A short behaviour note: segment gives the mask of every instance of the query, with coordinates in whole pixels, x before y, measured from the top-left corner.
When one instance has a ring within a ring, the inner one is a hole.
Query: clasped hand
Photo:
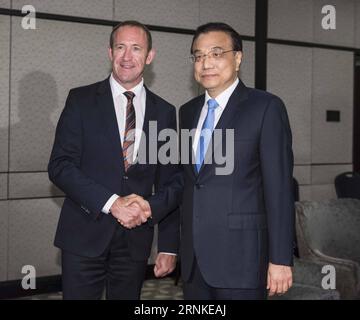
[[[146,222],[151,215],[151,209],[149,203],[144,199],[140,195],[133,194],[123,197],[119,197],[113,204],[110,209],[111,213],[117,220],[121,225],[129,229],[131,229],[142,224]]]

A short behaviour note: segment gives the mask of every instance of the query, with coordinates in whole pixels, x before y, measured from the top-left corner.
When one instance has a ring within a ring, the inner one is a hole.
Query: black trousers
[[[90,300],[101,299],[105,287],[106,299],[137,300],[140,298],[141,289],[145,276],[147,261],[132,261],[125,237],[125,230],[119,225],[109,246],[100,257],[92,258],[79,256],[68,252],[62,251],[62,277],[63,299],[67,299],[75,300],[82,299]]]
[[[188,282],[183,281],[183,285],[184,299],[187,300],[265,300],[267,297],[266,286],[254,289],[242,289],[218,288],[209,286],[204,279],[199,268],[195,257],[193,261],[192,272],[190,278]]]

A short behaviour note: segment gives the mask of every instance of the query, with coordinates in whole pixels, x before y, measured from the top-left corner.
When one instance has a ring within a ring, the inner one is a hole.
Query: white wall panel
[[[243,57],[240,69],[240,77],[247,87],[254,87],[255,85],[255,43],[251,41],[243,41]]]
[[[0,8],[10,8],[11,6],[11,1],[9,0],[0,0]]]
[[[269,2],[268,33],[268,38],[274,38],[292,40],[298,41],[313,42],[313,0],[303,0],[299,1],[289,0],[270,0]]]
[[[306,185],[311,183],[311,166],[309,165],[295,165],[294,167],[293,174],[296,179],[297,180],[299,185]]]
[[[120,21],[127,20],[137,20],[143,23],[153,25],[194,29],[197,27],[199,20],[199,2],[191,0],[172,1],[166,0],[115,0],[115,19]]]
[[[322,49],[314,49],[313,56],[313,79],[312,90],[313,100],[312,111],[312,163],[352,163],[352,158],[353,105],[353,53]],[[340,117],[341,122],[326,122],[326,110],[337,110],[341,112]]]
[[[7,280],[8,260],[7,261],[8,253],[8,201],[0,201],[0,281],[5,281]]]
[[[12,32],[13,36],[12,49],[11,109],[10,156],[10,171],[41,171],[46,170],[54,137],[54,131],[60,114],[64,106],[67,95],[70,88],[85,85],[102,80],[108,76],[110,68],[107,56],[108,38],[111,31],[110,27],[42,20],[38,20],[36,30],[22,30],[19,18],[13,18]]]
[[[60,251],[53,246],[54,237],[60,210],[63,199],[38,199],[36,200],[25,200],[9,201],[9,211],[10,215],[9,220],[9,268],[8,272],[10,280],[22,278],[21,269],[23,265],[30,265],[35,266],[37,277],[61,274],[60,261]]]
[[[314,15],[314,42],[328,44],[354,47],[355,25],[354,19],[355,17],[355,4],[356,0],[334,0],[330,1],[326,0],[313,0],[314,5],[313,9]],[[333,5],[336,10],[336,29],[328,29],[330,30],[323,29],[321,22],[325,14],[322,14],[321,11],[324,5]]]
[[[209,22],[224,22],[230,25],[242,35],[255,35],[255,1],[251,0],[228,0],[224,1],[210,0],[200,0],[200,25]]]
[[[193,66],[189,59],[192,36],[153,32],[154,47],[157,52],[155,59],[146,71],[145,76],[145,83],[157,94],[172,104],[178,107],[198,94],[198,86],[193,78]]]
[[[358,48],[360,48],[360,1],[356,1],[355,4],[355,46]]]
[[[312,173],[311,174],[312,180],[312,184],[316,185],[327,184],[334,184],[334,180],[337,175],[344,172],[348,172],[353,170],[353,166],[351,164],[347,165],[313,165],[311,168]]]
[[[8,170],[8,137],[9,115],[9,73],[10,55],[9,51],[10,39],[10,19],[8,16],[4,16],[0,15],[0,82],[0,97],[1,95],[0,104],[0,172],[4,172]]]
[[[64,194],[61,191],[51,183],[46,172],[40,172],[38,173],[10,173],[9,180],[9,198],[13,199],[16,198],[30,198],[37,197],[35,198],[43,197],[60,196]]]
[[[312,185],[311,188],[311,200],[314,201],[319,201],[331,199],[337,199],[335,188],[336,187],[332,184],[327,184],[325,185]]]
[[[312,185],[300,186],[299,189],[300,197],[300,201],[308,200],[309,201],[321,201],[331,199],[335,199],[337,198],[334,185],[330,184],[327,184],[323,185]]]
[[[300,185],[299,188],[299,197],[300,201],[308,200],[310,201],[312,200],[311,195],[311,185]]]
[[[25,5],[29,4],[35,7],[37,12],[43,12],[48,13],[75,16],[93,18],[103,19],[107,19],[111,20],[113,17],[113,0],[63,0],[59,1],[43,0],[33,0],[29,1],[25,0],[14,0],[13,3],[13,9],[21,9]]]
[[[308,164],[311,160],[311,94],[312,72],[312,50],[308,48],[303,48],[280,45],[268,44],[268,57],[267,90],[279,96],[284,102],[288,111],[289,119],[293,137],[293,148],[295,160],[295,164]]]
[[[0,199],[7,199],[7,193],[8,175],[6,174],[0,174]]]

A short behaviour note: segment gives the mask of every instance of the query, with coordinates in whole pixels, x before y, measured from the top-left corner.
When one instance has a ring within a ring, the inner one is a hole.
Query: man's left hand
[[[288,290],[292,285],[292,270],[290,266],[280,265],[269,263],[267,279],[267,288],[269,291],[269,296],[273,296],[273,295],[277,294],[281,295],[287,292]]]
[[[169,274],[175,269],[177,257],[176,255],[171,255],[164,253],[158,253],[157,257],[155,262],[154,273],[156,277],[163,277]]]

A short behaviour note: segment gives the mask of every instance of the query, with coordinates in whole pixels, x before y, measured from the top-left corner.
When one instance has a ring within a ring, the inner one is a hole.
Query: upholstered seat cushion
[[[354,199],[338,199],[329,201],[316,202],[304,201],[297,203],[297,207],[301,207],[300,223],[306,239],[310,248],[317,249],[326,255],[338,258],[352,260],[360,264],[360,200]]]
[[[360,299],[360,293],[360,200],[347,198],[317,202],[303,201],[296,203],[296,226],[299,254],[300,258],[305,261],[316,263],[317,266],[311,274],[309,273],[308,278],[312,278],[314,273],[318,274],[323,266],[328,265],[335,268],[336,280],[336,289],[339,291],[341,299]]]

